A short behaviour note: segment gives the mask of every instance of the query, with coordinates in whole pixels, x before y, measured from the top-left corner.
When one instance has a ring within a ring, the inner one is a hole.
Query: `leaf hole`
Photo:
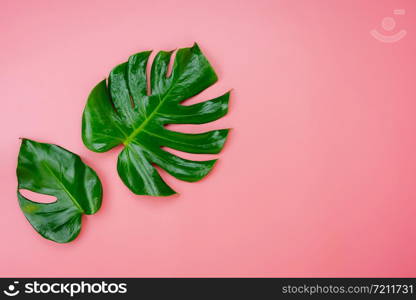
[[[35,192],[25,189],[19,189],[19,192],[26,198],[34,202],[42,203],[46,204],[56,202],[57,200],[58,199],[54,196],[43,194]]]
[[[201,124],[164,124],[164,128],[168,130],[170,130],[184,133],[195,134],[203,133],[211,130],[215,130],[223,127],[223,121],[221,120],[218,120],[205,124],[204,123],[202,127]]]
[[[171,76],[173,68],[174,63],[176,56],[177,50],[174,50],[171,56],[168,66],[166,74],[166,77],[169,78]]]
[[[165,151],[169,153],[177,156],[184,159],[196,161],[203,161],[207,160],[218,159],[218,155],[216,154],[202,154],[190,153],[178,150],[164,146],[161,146],[160,148]]]
[[[146,86],[147,96],[151,96],[152,93],[151,88],[151,70],[156,53],[153,51],[152,51],[148,59],[146,66]]]
[[[134,101],[131,95],[129,95],[130,99],[130,103],[132,108],[134,109],[135,107]]]

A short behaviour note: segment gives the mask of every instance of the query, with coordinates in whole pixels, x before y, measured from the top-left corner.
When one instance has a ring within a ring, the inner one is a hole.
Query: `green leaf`
[[[229,92],[217,98],[185,107],[182,102],[194,96],[215,83],[217,79],[215,72],[196,43],[193,47],[178,49],[171,74],[167,76],[168,66],[173,52],[159,51],[155,57],[150,72],[150,91],[147,90],[148,82],[146,67],[151,52],[147,51],[132,55],[127,62],[120,64],[111,71],[107,85],[104,79],[90,93],[83,115],[82,136],[84,144],[91,150],[97,152],[105,152],[118,145],[123,144],[124,148],[119,155],[117,167],[120,177],[130,190],[136,194],[158,196],[166,196],[176,193],[163,180],[153,165],[157,165],[173,176],[181,180],[192,182],[203,179],[213,167],[216,160],[198,161],[184,159],[165,151],[162,147],[172,148],[184,152],[205,154],[219,153],[222,149],[228,133],[228,129],[216,130],[197,134],[183,133],[166,129],[165,124],[202,124],[216,120],[224,116],[228,111]]]
[[[17,168],[18,188],[17,193],[20,206],[24,214],[36,231],[46,238],[59,243],[71,242],[80,232],[82,214],[94,214],[101,207],[102,191],[101,183],[95,172],[81,161],[79,156],[56,145],[37,142],[23,138],[19,154]],[[58,199],[52,203],[40,203],[29,200],[20,193],[21,188],[42,194],[54,196]]]

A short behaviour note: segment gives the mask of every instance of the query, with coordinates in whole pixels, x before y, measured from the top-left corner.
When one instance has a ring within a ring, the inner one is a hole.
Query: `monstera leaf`
[[[21,209],[32,226],[44,237],[59,243],[64,243],[73,240],[80,232],[82,214],[94,214],[101,207],[102,189],[101,182],[94,171],[83,163],[79,156],[58,146],[49,144],[35,142],[27,139],[23,139],[19,153],[17,170],[18,186],[17,194]],[[52,203],[42,203],[34,202],[26,198],[20,193],[20,188],[43,194],[54,196],[58,199]]]
[[[107,85],[104,79],[90,93],[83,115],[82,137],[85,145],[92,151],[104,152],[122,143],[124,148],[119,155],[117,167],[120,177],[130,190],[136,194],[158,196],[166,196],[176,193],[163,180],[153,165],[157,165],[173,176],[181,180],[192,182],[202,179],[213,167],[216,160],[198,161],[188,160],[172,154],[161,148],[166,147],[190,153],[220,153],[228,133],[227,129],[217,130],[196,134],[183,133],[166,129],[165,124],[201,124],[217,120],[227,113],[228,108],[229,92],[215,99],[187,106],[180,103],[199,93],[217,81],[217,76],[196,43],[193,47],[178,49],[171,74],[167,75],[168,66],[173,52],[159,51],[155,57],[150,72],[150,90],[148,90],[148,79],[146,75],[146,67],[151,51],[141,52],[131,56],[128,61],[117,66],[110,73]]]

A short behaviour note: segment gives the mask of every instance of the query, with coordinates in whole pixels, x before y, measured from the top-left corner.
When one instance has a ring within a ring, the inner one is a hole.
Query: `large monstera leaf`
[[[19,154],[17,170],[18,186],[17,194],[20,206],[24,214],[35,230],[39,232],[43,237],[59,243],[65,243],[73,240],[79,234],[81,227],[81,218],[83,214],[94,214],[101,207],[102,191],[101,182],[94,171],[82,162],[79,156],[56,145],[41,143],[23,138]],[[55,196],[57,200],[51,203],[40,203],[29,200],[21,194],[20,188],[47,195]]]
[[[104,79],[90,93],[83,115],[82,137],[85,145],[92,151],[104,152],[122,143],[124,148],[119,155],[117,167],[120,177],[130,190],[136,194],[158,196],[166,196],[176,193],[163,180],[153,165],[157,165],[173,176],[181,180],[192,182],[202,179],[213,167],[216,160],[198,161],[188,160],[172,154],[161,148],[166,147],[189,153],[211,154],[220,153],[228,133],[228,129],[216,130],[197,134],[183,133],[166,129],[165,124],[202,124],[219,119],[227,113],[228,108],[229,92],[215,99],[187,106],[180,103],[196,95],[216,82],[217,78],[215,72],[196,43],[193,47],[178,49],[171,74],[167,75],[168,66],[173,52],[161,51],[157,53],[151,67],[150,78],[150,92],[147,88],[149,80],[146,75],[147,64],[151,51],[141,52],[131,56],[128,61],[117,66],[110,73],[107,85]]]

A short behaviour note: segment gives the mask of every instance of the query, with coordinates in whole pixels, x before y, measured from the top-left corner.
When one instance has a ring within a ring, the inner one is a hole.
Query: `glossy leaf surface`
[[[65,243],[74,239],[80,232],[82,214],[94,214],[101,207],[102,191],[101,183],[95,172],[81,161],[79,156],[56,145],[37,142],[23,138],[19,154],[17,170],[18,186],[17,194],[20,206],[24,214],[35,230],[39,232],[43,237],[59,243]],[[55,196],[57,200],[52,203],[40,203],[29,200],[21,194],[20,189],[24,189],[46,195]]]
[[[184,133],[170,130],[164,126],[168,124],[202,124],[219,119],[227,113],[228,108],[229,92],[214,99],[187,106],[180,103],[205,90],[218,80],[215,72],[196,44],[192,47],[179,49],[176,54],[171,74],[167,75],[168,67],[173,52],[161,51],[157,53],[151,67],[149,85],[146,73],[146,68],[151,52],[147,51],[132,55],[127,62],[119,65],[112,70],[108,79],[108,86],[105,80],[100,82],[90,93],[83,115],[82,137],[85,145],[92,151],[104,152],[120,144],[124,144],[124,148],[119,155],[117,167],[120,177],[131,191],[141,195],[164,196],[175,194],[174,190],[165,183],[153,165],[157,165],[173,176],[181,180],[192,182],[202,179],[213,167],[216,160],[198,161],[188,160],[172,154],[161,148],[166,147],[189,153],[219,153],[222,149],[228,133],[228,129],[215,130],[197,134]]]

